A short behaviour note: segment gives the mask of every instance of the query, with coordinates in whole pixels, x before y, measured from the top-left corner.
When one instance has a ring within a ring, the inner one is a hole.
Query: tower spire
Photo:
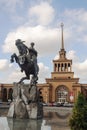
[[[61,49],[65,50],[64,49],[64,45],[63,32],[63,28],[64,24],[62,22],[61,24],[61,37],[62,35],[61,40]]]
[[[59,52],[60,58],[61,59],[66,59],[66,52],[64,48],[64,43],[63,32],[63,28],[64,24],[62,22],[61,25],[61,48]]]

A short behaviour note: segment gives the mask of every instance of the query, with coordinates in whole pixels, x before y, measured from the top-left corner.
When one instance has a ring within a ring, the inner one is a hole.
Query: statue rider
[[[16,44],[17,47],[19,51],[21,57],[22,56],[23,57],[24,55],[24,59],[26,57],[29,63],[30,61],[31,60],[34,64],[35,72],[35,76],[37,82],[38,77],[37,76],[38,72],[37,59],[37,52],[34,48],[34,44],[32,41],[31,46],[29,49],[25,44],[22,43],[26,41],[21,41],[21,39],[17,39],[15,44]],[[22,69],[21,71],[23,71]]]
[[[31,61],[35,62],[34,63],[35,71],[36,72],[35,77],[37,78],[38,71],[37,62],[37,52],[34,47],[34,46],[35,45],[32,41],[31,46],[29,49],[30,57]]]

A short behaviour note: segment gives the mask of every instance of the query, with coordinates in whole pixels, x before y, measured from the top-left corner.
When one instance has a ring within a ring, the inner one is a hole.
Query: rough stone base
[[[43,108],[42,104],[35,103],[31,103],[27,105],[26,105],[21,101],[23,100],[18,100],[18,102],[14,103],[16,102],[12,102],[10,105],[10,106],[8,113],[7,117],[8,115],[8,117],[17,118],[22,118],[37,119],[42,119],[43,117]]]
[[[17,118],[24,118],[35,119],[39,119],[43,118],[43,106],[39,101],[38,99],[36,102],[36,86],[33,86],[30,92],[28,91],[29,89],[29,84],[27,87],[23,84],[14,84],[13,93],[13,101],[10,105],[9,112],[8,110],[8,115],[7,115],[8,117]],[[26,91],[26,95],[25,93]]]
[[[43,109],[40,104],[36,103],[29,103],[31,104],[27,105],[27,109],[29,118],[32,119],[41,119],[43,116],[42,112],[43,114]]]

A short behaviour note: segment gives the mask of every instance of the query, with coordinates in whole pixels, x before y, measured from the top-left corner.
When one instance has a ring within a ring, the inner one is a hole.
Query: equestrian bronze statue
[[[30,47],[29,48],[23,43],[26,41],[21,41],[21,39],[17,39],[15,43],[16,46],[19,52],[19,53],[18,57],[15,52],[12,56],[11,54],[11,63],[14,62],[15,59],[16,63],[18,63],[19,67],[21,68],[21,72],[23,72],[24,70],[26,77],[22,77],[19,82],[20,83],[24,81],[26,79],[30,80],[30,75],[32,75],[32,78],[30,82],[32,84],[36,84],[38,79],[38,75],[39,69],[37,62],[37,52],[34,48],[34,43],[32,42]]]

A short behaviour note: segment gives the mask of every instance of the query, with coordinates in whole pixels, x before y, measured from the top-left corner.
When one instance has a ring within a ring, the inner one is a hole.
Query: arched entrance
[[[8,100],[11,100],[12,102],[13,96],[12,98],[13,89],[11,87],[8,92]]]
[[[68,95],[69,91],[67,87],[63,85],[59,86],[58,86],[56,90],[56,101],[62,103],[68,102]]]
[[[7,102],[7,88],[3,88],[2,93],[2,100],[3,102]]]

